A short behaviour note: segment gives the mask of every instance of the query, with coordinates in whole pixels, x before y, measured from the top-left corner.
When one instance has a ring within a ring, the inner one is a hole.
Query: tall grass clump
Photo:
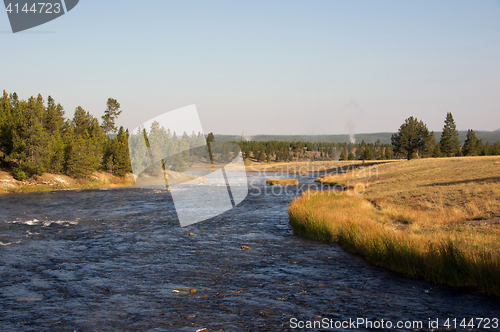
[[[294,185],[298,185],[298,180],[293,178],[288,178],[290,179],[268,179],[266,182],[267,185],[274,186],[281,186]]]
[[[371,263],[411,277],[419,277],[438,284],[473,288],[485,293],[500,296],[500,256],[497,251],[489,251],[476,247],[459,246],[455,243],[468,240],[439,232],[430,232],[426,233],[412,232],[410,226],[403,230],[393,227],[397,214],[393,206],[381,207],[360,196],[354,195],[351,191],[339,192],[320,192],[310,191],[305,193],[290,204],[288,210],[291,224],[296,234],[317,240],[338,243],[346,250],[360,255]],[[407,223],[418,223],[409,217]],[[423,216],[417,214],[416,219]]]

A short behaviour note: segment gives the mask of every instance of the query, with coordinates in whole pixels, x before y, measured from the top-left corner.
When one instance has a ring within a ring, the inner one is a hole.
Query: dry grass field
[[[289,205],[290,221],[296,233],[320,240],[337,242],[350,251],[359,253],[372,263],[412,276],[423,277],[434,282],[448,285],[473,287],[487,293],[500,295],[500,166],[500,157],[465,157],[455,158],[425,159],[387,163],[366,168],[351,169],[348,173],[329,176],[317,180],[327,184],[342,184],[346,189],[342,192],[330,191],[308,192]]]

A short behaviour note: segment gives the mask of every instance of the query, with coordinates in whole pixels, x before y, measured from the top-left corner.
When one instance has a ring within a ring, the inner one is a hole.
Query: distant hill
[[[249,140],[256,141],[269,141],[273,140],[280,141],[329,142],[349,142],[349,135],[255,135],[257,136],[245,137]],[[391,143],[391,139],[392,133],[384,132],[380,133],[358,134],[354,135],[358,144],[363,140],[368,143],[373,142],[373,143],[379,140],[383,143]],[[500,141],[500,129],[493,132],[476,132],[477,139],[482,139],[484,143],[488,142],[492,144]],[[242,140],[241,136],[235,135],[215,135],[216,141],[240,141]],[[462,143],[466,140],[467,131],[459,131],[459,139]],[[434,132],[436,139],[438,142],[441,137],[441,132]]]
[[[287,141],[320,142],[349,142],[349,135],[255,135],[257,136],[245,137],[247,140],[258,141]],[[361,142],[363,139],[366,142],[376,142],[379,138],[382,143],[390,143],[392,133],[374,133],[370,134],[359,134],[355,136],[357,142]],[[215,135],[216,141],[240,141],[242,136],[232,135]]]

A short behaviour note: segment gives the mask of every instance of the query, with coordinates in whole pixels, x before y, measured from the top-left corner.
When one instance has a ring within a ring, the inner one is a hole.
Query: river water
[[[288,223],[287,205],[297,194],[297,190],[282,191],[265,187],[261,178],[255,178],[247,200],[219,217],[184,228],[180,228],[169,192],[135,188],[108,190],[64,191],[0,196],[0,331],[194,331],[204,328],[214,331],[290,331],[301,322],[328,319],[330,326],[318,330],[349,330],[345,328],[335,329],[335,325],[349,320],[364,319],[380,327],[378,331],[395,331],[412,330],[396,327],[397,321],[408,324],[421,321],[424,328],[428,328],[429,319],[438,320],[442,328],[446,319],[500,318],[500,300],[472,292],[437,286],[421,280],[410,279],[372,266],[355,256],[348,254],[336,245],[311,241],[294,235]],[[350,326],[351,331],[368,331],[367,325]],[[301,179],[302,189],[310,185],[313,179]],[[478,330],[459,326],[456,330]],[[488,330],[494,331],[493,321]],[[388,321],[394,326],[387,329]]]

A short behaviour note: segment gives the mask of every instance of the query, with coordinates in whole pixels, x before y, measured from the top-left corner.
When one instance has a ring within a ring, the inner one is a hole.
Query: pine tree
[[[407,160],[411,160],[419,149],[423,149],[427,143],[429,139],[429,133],[426,125],[422,122],[415,118],[411,117],[406,119],[404,124],[402,124],[398,132],[392,135],[391,139],[395,152],[401,154],[406,154]]]
[[[445,120],[445,124],[443,130],[440,143],[440,149],[443,155],[447,157],[451,157],[457,155],[460,151],[460,142],[458,138],[458,132],[451,112],[448,112]]]
[[[484,156],[485,154],[486,156],[486,151],[485,146],[482,140],[483,139],[479,139],[477,142],[477,147],[478,155]]]
[[[382,151],[382,144],[380,140],[381,139],[377,139],[377,141],[375,143],[374,155],[374,159],[379,160],[377,159],[381,159],[383,154]],[[385,155],[384,158],[385,160]]]
[[[75,110],[74,116],[71,122],[75,136],[83,136],[85,132],[89,135],[89,139],[93,142],[92,149],[92,155],[97,159],[98,165],[103,163],[103,157],[105,149],[110,138],[104,134],[99,125],[99,121],[88,112],[83,109],[82,107],[78,106]],[[106,165],[101,165],[105,169]]]
[[[67,122],[65,133],[63,139],[66,145],[65,154],[66,159],[65,166],[65,170],[66,174],[78,178],[87,177],[96,171],[101,161],[104,142],[104,135],[100,128],[97,120],[89,113],[79,106],[75,110],[74,116],[71,122]]]
[[[462,151],[464,156],[476,156],[478,153],[478,140],[475,133],[472,129],[469,129],[467,135]]]
[[[376,160],[386,160],[387,158],[384,152],[382,151],[384,150],[381,150],[381,154],[379,158],[379,159]]]
[[[107,105],[104,115],[102,117],[103,121],[101,127],[107,137],[109,132],[116,133],[117,129],[115,122],[116,118],[123,112],[120,109],[121,105],[117,101],[117,100],[112,98],[108,98]]]
[[[214,163],[214,161],[211,147],[211,143],[216,141],[213,133],[211,132],[207,135],[206,142],[207,146],[211,164],[212,166],[212,170],[215,170]],[[255,153],[254,156],[255,158]]]
[[[13,95],[9,96],[4,89],[1,99],[0,97],[0,166],[2,166],[8,161],[13,148],[13,134],[14,126],[13,107],[12,96]]]
[[[118,134],[116,138],[116,147],[115,152],[113,156],[113,173],[118,176],[123,177],[128,173],[132,173],[129,151],[128,138],[123,128],[124,127],[120,127]]]
[[[436,142],[435,136],[433,131],[432,131],[429,136],[429,137],[426,141],[424,146],[421,152],[421,155],[424,157],[422,158],[427,158],[432,157],[433,154],[437,143]]]
[[[76,134],[71,127],[70,133],[73,133],[72,138],[69,143],[66,150],[66,163],[65,167],[67,175],[78,178],[82,178],[90,176],[97,169],[98,161],[94,154],[93,143],[88,132],[86,131],[82,134]]]
[[[190,142],[191,140],[189,136],[185,131],[179,140],[178,145],[179,143],[179,150],[182,155],[183,160],[186,165],[186,169],[191,166],[194,160],[194,156],[191,154],[190,147]],[[223,149],[221,152],[221,158],[224,163],[225,159],[225,158],[229,159],[229,151],[223,148],[227,148],[227,144],[221,143]]]
[[[172,161],[170,169],[177,172],[184,172],[187,168],[187,167],[184,161],[181,153],[176,153],[171,159]]]
[[[355,154],[354,156],[353,152],[351,152],[348,157],[348,160],[355,160]]]
[[[54,100],[50,95],[48,98],[46,112],[44,121],[45,127],[49,135],[47,146],[48,154],[47,171],[54,173],[59,173],[63,172],[65,155],[64,150],[64,144],[62,136],[63,128],[65,120],[64,119],[64,112],[63,107],[59,104],[56,105]]]
[[[442,157],[442,153],[440,147],[440,143],[437,143],[434,148],[432,156],[434,158],[438,158]]]
[[[391,160],[393,157],[393,151],[391,147],[389,146],[387,146],[385,152],[386,159]]]
[[[366,147],[364,154],[364,156],[363,160],[373,160],[374,158],[374,157],[371,147],[367,146],[369,147]]]
[[[134,174],[138,176],[145,170],[148,168],[151,162],[151,157],[149,154],[144,138],[144,132],[141,132],[140,127],[136,132],[132,132],[128,138],[129,144],[129,155],[130,153],[131,164]]]
[[[15,133],[13,137],[13,148],[12,157],[18,161],[14,171],[23,171],[27,176],[40,175],[45,172],[48,161],[49,152],[47,148],[49,139],[49,136],[44,126],[44,117],[45,109],[43,99],[40,94],[36,99],[32,96],[27,102],[22,101],[17,104],[15,129]]]
[[[48,172],[59,174],[64,171],[65,153],[65,145],[61,134],[57,129],[50,138],[48,144],[48,155],[47,164],[46,168]]]
[[[116,136],[113,140],[107,136],[104,142],[103,155],[103,159],[101,163],[101,168],[106,171],[112,171],[114,167],[113,163],[114,161],[114,156],[116,152],[117,144]]]
[[[259,154],[259,161],[264,162],[266,159],[266,155],[264,150],[261,150]]]
[[[51,133],[55,133],[55,131],[60,131],[65,121],[64,116],[64,111],[63,107],[59,104],[55,105],[55,101],[50,95],[47,100],[47,105],[45,117],[44,121],[46,129]]]

